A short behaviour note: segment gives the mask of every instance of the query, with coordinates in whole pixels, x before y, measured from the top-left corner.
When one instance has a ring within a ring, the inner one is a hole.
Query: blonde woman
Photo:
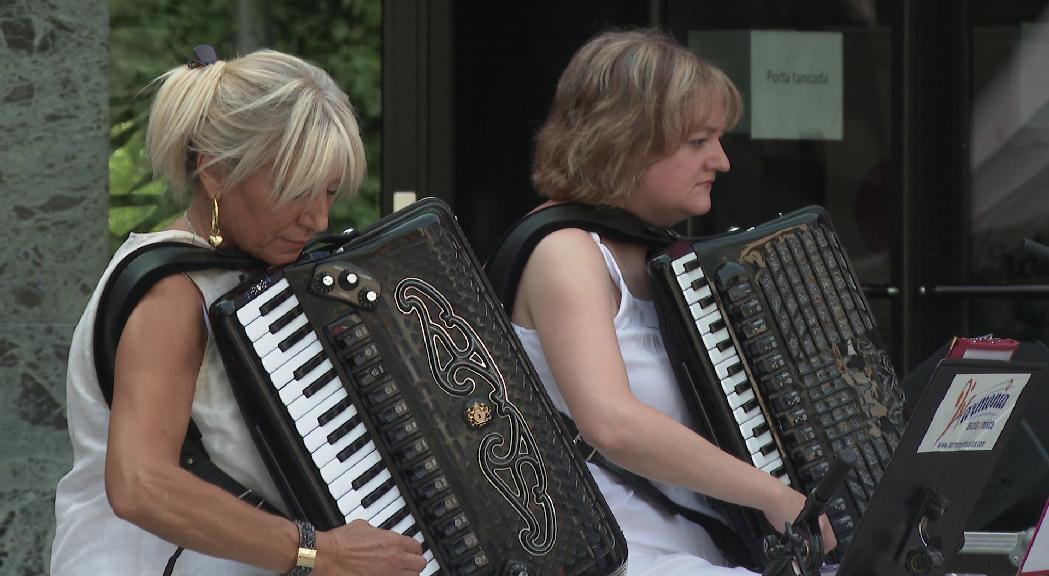
[[[672,501],[703,513],[718,516],[701,494],[761,510],[773,526],[781,528],[801,511],[805,498],[770,475],[720,450],[689,428],[689,416],[664,347],[645,270],[646,246],[613,241],[579,229],[567,228],[549,234],[538,243],[525,266],[512,309],[512,322],[556,406],[572,416],[583,438],[614,464],[653,481]],[[655,227],[669,227],[710,210],[712,187],[718,175],[731,168],[720,139],[739,119],[742,107],[738,91],[723,73],[684,49],[671,38],[656,31],[607,32],[591,40],[575,54],[560,79],[548,119],[537,136],[533,180],[538,191],[549,199],[544,206],[565,202],[619,207]],[[629,542],[630,574],[747,574],[743,568],[728,568],[722,554],[704,528],[646,498],[617,477],[591,463],[591,470]],[[824,517],[824,536],[831,549],[835,542]]]
[[[213,271],[169,276],[154,286],[131,313],[117,349],[112,410],[102,397],[92,355],[92,330],[101,290],[96,290],[73,336],[67,382],[68,422],[74,449],[74,468],[58,483],[52,575],[141,575],[169,573],[206,575],[307,574],[310,569],[297,565],[306,527],[256,508],[179,467],[179,456],[190,417],[201,430],[205,446],[218,467],[277,507],[283,504],[241,417],[206,322],[206,307],[240,281],[238,272]],[[337,197],[357,191],[365,176],[365,155],[350,101],[325,72],[293,56],[266,50],[227,61],[217,60],[211,47],[201,46],[188,66],[178,66],[159,78],[147,131],[147,148],[157,174],[167,179],[171,189],[189,196],[189,208],[163,232],[131,236],[118,251],[98,286],[103,286],[117,261],[140,246],[168,241],[242,251],[275,266],[294,261],[311,237],[327,227],[329,209]],[[316,575],[418,573],[426,563],[416,540],[356,522],[315,536]]]

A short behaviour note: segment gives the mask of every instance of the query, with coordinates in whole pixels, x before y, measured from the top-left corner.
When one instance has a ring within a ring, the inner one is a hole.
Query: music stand
[[[837,576],[906,576],[910,574],[942,575],[947,564],[963,544],[965,524],[997,460],[1023,413],[1033,387],[1045,385],[1047,364],[980,360],[943,360],[937,367],[913,413],[901,441],[860,522],[849,548],[836,572]]]

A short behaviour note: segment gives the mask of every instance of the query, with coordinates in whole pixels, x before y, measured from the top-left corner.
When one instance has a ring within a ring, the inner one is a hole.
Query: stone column
[[[0,574],[47,575],[54,520],[54,488],[71,463],[71,450],[66,429],[64,381],[69,338],[107,258],[108,58],[108,2],[104,0],[0,0],[0,552]]]

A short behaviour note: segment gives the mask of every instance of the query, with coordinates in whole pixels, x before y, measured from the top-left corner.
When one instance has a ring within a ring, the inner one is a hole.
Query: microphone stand
[[[851,449],[845,449],[839,453],[820,482],[807,498],[802,510],[794,521],[785,525],[784,533],[779,536],[771,535],[767,536],[764,543],[766,554],[771,559],[762,576],[818,576],[823,562],[824,549],[819,520],[820,516],[849,472],[857,461],[857,453]]]

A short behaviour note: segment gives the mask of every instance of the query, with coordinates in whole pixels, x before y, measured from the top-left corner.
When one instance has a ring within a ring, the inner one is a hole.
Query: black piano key
[[[293,378],[296,380],[300,380],[319,366],[327,359],[322,350],[293,372]]]
[[[329,422],[339,414],[345,410],[352,406],[352,400],[347,397],[337,403],[330,408],[318,417],[318,425],[323,426]]]
[[[336,372],[334,368],[332,368],[320,376],[312,383],[307,386],[303,391],[304,396],[310,397],[321,389],[336,376]]]
[[[404,531],[403,535],[410,537],[414,536],[414,535],[419,533],[420,531],[419,527],[414,523],[413,525]]]
[[[329,444],[333,444],[357,427],[361,424],[361,419],[360,414],[357,414],[352,417],[329,433],[327,440]]]
[[[396,512],[388,519],[379,526],[380,529],[389,530],[396,526],[400,522],[409,516],[410,512],[409,508],[402,508]]]
[[[369,434],[365,434],[356,440],[348,445],[336,455],[336,456],[340,462],[344,462],[371,441]]]
[[[301,305],[297,305],[291,309],[279,318],[269,325],[269,331],[271,334],[275,334],[304,313]]]
[[[309,323],[306,323],[291,334],[277,345],[282,352],[286,351],[308,335],[313,330]]]
[[[381,460],[368,469],[357,478],[352,481],[351,485],[354,490],[359,490],[373,478],[385,469],[384,463]]]
[[[395,486],[395,481],[391,478],[384,482],[361,500],[361,506],[367,508],[373,504]]]
[[[259,307],[259,312],[261,316],[267,315],[290,297],[292,296],[292,288],[289,286],[280,292],[267,302]]]

